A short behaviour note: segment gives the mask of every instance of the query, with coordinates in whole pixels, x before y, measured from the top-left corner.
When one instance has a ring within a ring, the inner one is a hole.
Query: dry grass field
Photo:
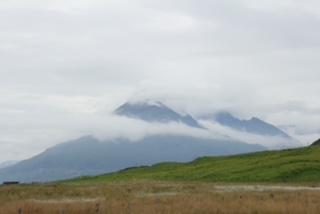
[[[292,186],[251,185],[237,185],[219,183],[201,182],[164,182],[138,181],[140,182],[89,183],[66,183],[5,186],[0,186],[0,214],[7,214],[56,214],[96,214],[113,213],[117,214],[168,213],[217,213],[270,214],[293,214],[297,213],[320,214],[320,189],[318,184],[300,187]]]

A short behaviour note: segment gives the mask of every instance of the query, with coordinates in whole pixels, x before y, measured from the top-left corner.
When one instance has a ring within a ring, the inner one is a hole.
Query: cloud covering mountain
[[[259,141],[259,144],[264,146],[269,149],[274,150],[289,148],[294,148],[304,146],[301,142],[295,139],[290,139],[284,138],[280,136],[276,136],[260,135],[252,133],[240,131],[215,123],[209,122],[205,122],[202,124],[205,124],[212,129],[214,129],[231,137],[237,137],[237,139],[248,143],[254,144]]]
[[[241,120],[237,118],[236,118],[229,113],[225,112],[224,112],[214,115],[215,119],[214,120],[220,124],[237,130],[242,131],[248,132],[260,135],[275,136],[280,136],[284,138],[291,139],[292,139],[290,136],[278,128],[259,119],[260,118],[253,117],[249,120]]]
[[[225,111],[232,113],[235,117],[249,119],[253,116],[282,128],[285,132],[305,145],[320,137],[320,128],[317,124],[320,119],[319,82],[320,23],[319,2],[312,0],[297,1],[209,0],[190,1],[172,0],[150,1],[124,0],[93,1],[81,0],[55,1],[22,0],[0,1],[0,76],[0,161],[25,159],[41,152],[57,143],[96,133],[100,135],[116,135],[111,132],[104,134],[100,127],[110,127],[118,136],[122,133],[115,127],[136,123],[131,120],[119,119],[108,114],[121,104],[134,97],[159,100],[183,116],[185,111],[194,117],[208,113],[215,113]],[[137,125],[145,126],[140,120]]]
[[[96,175],[120,170],[128,167],[150,165],[161,162],[176,161],[182,162],[189,161],[202,156],[218,156],[254,152],[268,149],[291,148],[298,145],[291,137],[275,127],[256,118],[250,121],[240,120],[227,113],[215,115],[215,120],[208,116],[203,118],[209,119],[210,122],[202,121],[203,127],[190,115],[182,116],[160,102],[143,101],[131,103],[127,102],[114,111],[114,117],[123,121],[122,133],[115,133],[103,126],[104,134],[113,133],[106,138],[105,134],[100,140],[92,136],[88,136],[56,145],[29,159],[22,161],[15,165],[0,170],[0,182],[7,180],[18,180],[22,182],[49,181],[71,178],[86,175]],[[243,140],[243,136],[249,136],[253,135],[255,140],[244,137],[249,142]],[[220,129],[215,123],[223,124]],[[132,127],[128,133],[127,127]],[[237,135],[229,135],[237,132]],[[230,132],[231,129],[237,131]],[[276,144],[273,143],[276,138]]]

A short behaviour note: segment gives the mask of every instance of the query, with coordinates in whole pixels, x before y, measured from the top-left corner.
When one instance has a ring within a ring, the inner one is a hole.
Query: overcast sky
[[[247,119],[254,116],[281,127],[305,144],[313,141],[320,137],[320,83],[320,2],[316,0],[194,0],[57,0],[1,0],[0,6],[0,161],[28,158],[58,143],[100,130],[114,130],[115,119],[107,114],[127,100],[138,99],[157,99],[180,112],[187,112],[195,116],[223,110],[227,110],[242,119]],[[120,121],[118,126],[126,129],[125,123]]]

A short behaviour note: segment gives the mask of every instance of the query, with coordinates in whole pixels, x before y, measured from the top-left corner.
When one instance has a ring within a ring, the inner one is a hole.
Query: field
[[[146,213],[150,214],[155,213],[241,213],[245,214],[256,213],[286,213],[290,214],[301,213],[317,214],[320,213],[320,186],[315,186],[309,187],[305,185],[301,187],[294,186],[272,185],[257,185],[229,184],[205,182],[180,182],[156,181],[152,182],[148,181],[141,181],[137,182],[118,182],[114,183],[110,182],[86,183],[60,183],[6,186],[0,187],[0,213],[13,214],[21,213],[26,214],[79,214],[116,213],[114,214],[129,213],[136,214]]]
[[[9,186],[0,186],[0,214],[94,214],[113,213],[117,214],[166,213],[200,213],[277,214],[294,214],[299,213],[320,214],[320,146],[278,151],[271,151],[224,157],[203,157],[189,163],[163,163],[148,167],[136,167],[109,174],[91,177],[82,177],[72,180],[41,184],[25,184]]]

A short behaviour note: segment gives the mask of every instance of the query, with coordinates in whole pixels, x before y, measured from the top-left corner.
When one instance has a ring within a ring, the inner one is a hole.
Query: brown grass
[[[0,187],[0,214],[17,214],[20,208],[23,214],[92,214],[117,213],[115,214],[128,213],[136,214],[146,213],[150,214],[157,213],[207,213],[270,214],[294,214],[299,213],[320,214],[320,202],[319,204],[320,193],[319,189],[297,190],[264,189],[263,191],[256,189],[235,188],[229,185],[210,183],[184,182],[136,182],[130,183],[125,183],[74,184],[36,185],[4,186]],[[221,191],[221,186],[226,186],[225,191]],[[99,212],[97,212],[97,204],[99,204]],[[219,186],[219,191],[216,187]]]

